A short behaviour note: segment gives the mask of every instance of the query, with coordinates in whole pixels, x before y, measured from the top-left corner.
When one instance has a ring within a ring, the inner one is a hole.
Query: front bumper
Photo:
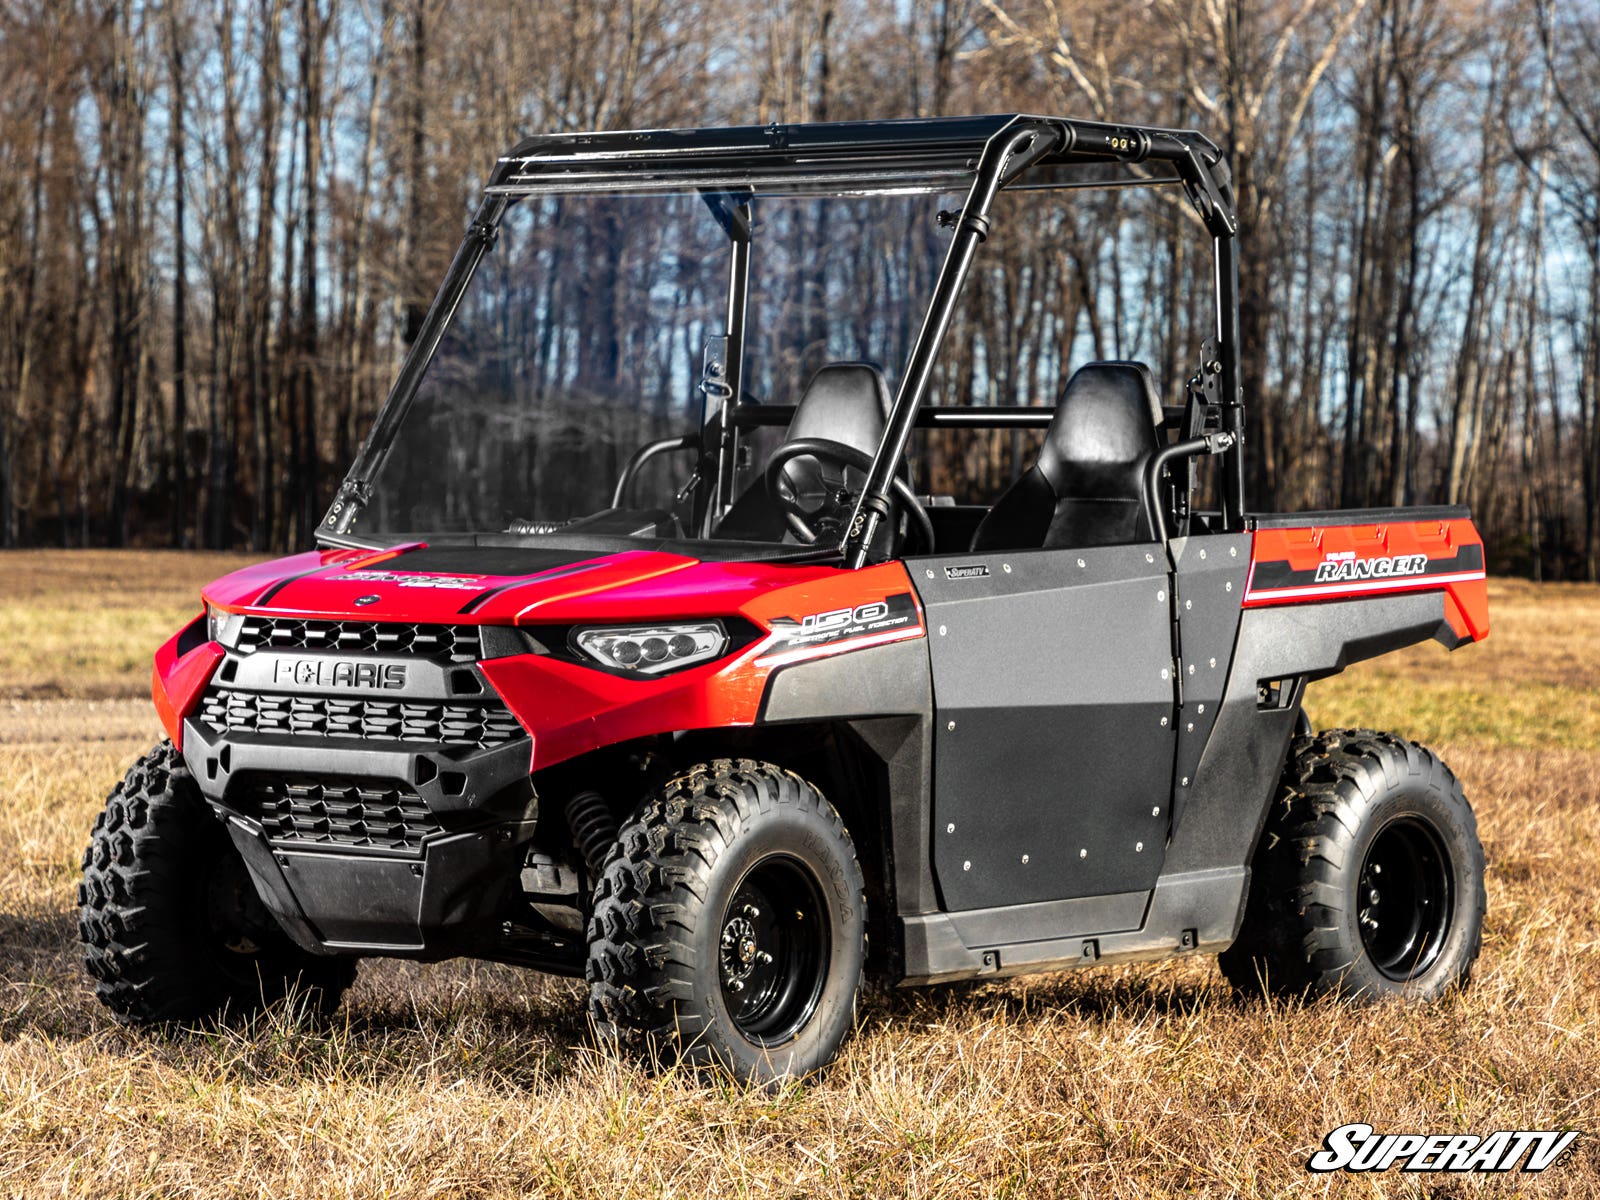
[[[299,669],[309,686],[296,686],[296,667],[307,662],[349,662],[346,656],[229,652],[199,703],[183,722],[183,756],[208,802],[229,830],[263,901],[295,941],[311,952],[438,958],[480,951],[495,939],[523,850],[537,823],[537,800],[529,779],[533,743],[474,665],[398,660],[406,669],[404,690],[329,685],[350,673]],[[362,656],[379,670],[357,678],[381,680],[386,659]],[[466,675],[474,682],[462,700]]]

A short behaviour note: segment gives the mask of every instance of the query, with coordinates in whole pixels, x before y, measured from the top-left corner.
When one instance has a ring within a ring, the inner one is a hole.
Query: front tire
[[[778,766],[746,760],[720,760],[691,768],[645,801],[624,828],[595,889],[587,975],[591,988],[590,1010],[598,1032],[660,1059],[720,1065],[741,1080],[767,1084],[813,1071],[830,1062],[851,1026],[865,957],[865,887],[851,840],[838,814],[811,784]]]
[[[179,753],[165,740],[133,765],[109,796],[83,860],[83,878],[79,888],[79,929],[87,969],[96,981],[96,994],[120,1022],[139,1025],[247,1016],[287,996],[321,1014],[331,1013],[355,977],[356,960],[310,955],[292,942],[262,904],[226,829],[209,811]]]
[[[1338,730],[1297,739],[1254,860],[1251,887],[1240,936],[1218,959],[1224,975],[1238,991],[1286,995],[1337,993],[1370,999],[1389,997],[1431,1000],[1466,982],[1480,949],[1485,904],[1484,858],[1472,810],[1451,770],[1432,751],[1389,734],[1363,730]]]

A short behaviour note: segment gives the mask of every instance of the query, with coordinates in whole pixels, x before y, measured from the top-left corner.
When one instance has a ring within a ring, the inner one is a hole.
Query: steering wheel
[[[837,534],[854,509],[858,494],[847,486],[842,467],[851,467],[866,475],[871,471],[873,457],[854,447],[822,438],[801,438],[785,443],[773,455],[765,468],[764,481],[768,495],[783,514],[786,525],[804,544],[812,544],[825,534]],[[935,539],[932,522],[905,480],[897,474],[891,480],[891,496],[896,506],[908,517],[927,553],[934,549]],[[784,475],[784,468],[796,458],[817,459],[818,468],[813,486],[803,491]],[[822,504],[809,510],[801,502],[821,493]],[[830,474],[828,466],[842,468]]]

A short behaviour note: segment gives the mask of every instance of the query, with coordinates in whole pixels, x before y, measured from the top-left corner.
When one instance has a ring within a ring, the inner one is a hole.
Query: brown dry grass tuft
[[[0,772],[0,1195],[133,1196],[804,1196],[1478,1195],[1600,1196],[1600,1145],[1594,1114],[1600,1087],[1600,842],[1593,834],[1600,792],[1600,694],[1589,672],[1600,659],[1600,589],[1497,585],[1494,638],[1451,658],[1426,647],[1317,686],[1311,703],[1318,721],[1386,724],[1434,742],[1464,779],[1478,809],[1490,863],[1488,936],[1473,988],[1434,1007],[1244,1004],[1232,998],[1209,961],[1080,972],[998,984],[869,996],[841,1062],[822,1076],[770,1096],[670,1073],[657,1078],[587,1049],[577,985],[497,966],[370,963],[332,1029],[313,1029],[279,1012],[248,1029],[154,1037],[117,1029],[94,1004],[77,960],[72,906],[78,856],[107,786],[159,733],[142,695],[149,650],[194,608],[194,584],[230,564],[170,556],[49,554],[0,556]],[[1302,1166],[1326,1130],[1356,1119],[1393,1131],[1579,1127],[1577,1149],[1543,1176],[1314,1178]],[[61,671],[44,648],[71,644],[79,658]],[[118,614],[100,626],[97,596]]]

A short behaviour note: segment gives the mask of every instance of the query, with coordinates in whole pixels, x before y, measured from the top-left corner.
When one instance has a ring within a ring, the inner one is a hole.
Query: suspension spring
[[[578,793],[570,798],[565,805],[565,814],[574,844],[593,876],[598,877],[612,846],[617,841],[619,826],[604,798],[596,791],[589,790]]]

